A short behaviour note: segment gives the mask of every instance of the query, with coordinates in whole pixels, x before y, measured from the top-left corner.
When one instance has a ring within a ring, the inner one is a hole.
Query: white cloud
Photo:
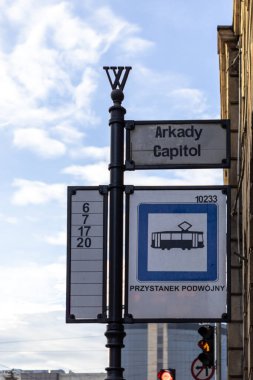
[[[66,231],[61,231],[55,234],[56,235],[45,236],[44,239],[48,244],[60,246],[66,246],[67,237],[66,235]]]
[[[7,6],[6,12],[9,18],[14,22],[24,22],[27,16],[30,16],[30,12],[29,11],[31,8],[31,0],[18,0],[14,2],[12,2],[12,4],[8,6],[10,7]]]
[[[185,170],[175,170],[175,172],[171,171],[172,178],[171,181],[172,185],[188,185],[195,186],[199,185],[200,186],[219,185],[223,185],[223,170],[221,169],[187,169],[189,170],[183,169]]]
[[[223,185],[223,171],[215,169],[182,169],[180,170],[175,170],[147,171],[143,170],[129,171],[125,171],[125,184],[144,186],[160,186],[164,185],[171,186],[196,185],[214,185],[216,184]],[[104,162],[97,163],[83,166],[77,165],[73,165],[63,169],[63,173],[71,175],[80,180],[86,181],[90,185],[109,184],[108,171],[108,165]]]
[[[82,119],[82,116],[83,110],[87,110],[86,111],[89,116],[91,120],[93,117],[95,121],[97,119],[94,113],[91,108],[91,103],[92,95],[95,91],[97,87],[96,83],[97,79],[97,74],[94,69],[88,68],[86,68],[83,73],[82,77],[79,83],[75,88],[74,95],[73,93],[73,98],[75,102],[76,114],[75,116],[78,120],[78,118]]]
[[[18,223],[18,218],[14,216],[5,215],[1,213],[0,214],[0,221],[2,221],[9,224],[13,225]]]
[[[150,41],[141,38],[135,37],[127,39],[124,43],[123,41],[123,48],[128,54],[132,54],[134,53],[135,55],[153,47],[154,45],[154,43]]]
[[[55,369],[62,368],[79,372],[90,372],[99,370],[103,371],[107,364],[108,351],[105,347],[104,326],[97,326],[91,331],[88,325],[66,325],[65,320],[66,266],[64,257],[55,263],[45,265],[27,261],[22,265],[0,266],[1,311],[0,320],[0,328],[2,345],[1,350],[1,362],[10,368],[35,369],[41,368],[46,369]],[[83,362],[83,355],[90,360]]]
[[[102,160],[108,162],[109,162],[110,150],[109,146],[104,147],[86,146],[78,149],[73,149],[71,152],[71,156],[75,158],[87,158],[90,160]]]
[[[223,185],[223,171],[215,169],[192,169],[184,170],[176,170],[154,171],[150,172],[142,171],[126,172],[125,177],[125,183],[134,185],[145,186],[184,186],[189,185],[193,186],[210,185]]]
[[[63,184],[49,184],[44,182],[38,181],[34,181],[23,179],[15,179],[13,182],[13,187],[18,189],[14,191],[12,198],[12,203],[18,205],[23,206],[31,204],[35,205],[44,204],[50,202],[61,202],[61,203],[65,202],[66,194],[66,186]]]
[[[52,128],[52,133],[53,133],[60,137],[60,138],[64,143],[69,144],[73,143],[74,144],[78,144],[81,142],[85,135],[85,133],[80,132],[78,129],[73,126],[69,124],[63,124],[60,124]]]
[[[178,88],[184,87],[188,84],[188,80],[185,76],[168,70],[164,71],[157,71],[143,65],[136,64],[134,70],[132,70],[128,80],[127,90],[131,95],[128,101],[129,105],[127,110],[128,114],[135,115],[129,117],[138,120],[163,120],[161,119],[169,120],[173,118],[170,101],[168,101],[168,97],[171,92],[172,91]]]
[[[208,109],[207,100],[205,94],[201,90],[192,88],[179,88],[181,89],[176,89],[170,92],[168,96],[172,103],[171,105],[175,111],[179,110],[183,112],[187,115],[193,115],[193,117],[198,117],[205,118],[208,114]]]
[[[23,127],[33,128],[37,127],[50,128],[60,124],[68,124],[70,120],[78,125],[98,123],[99,119],[94,110],[92,104],[94,92],[97,88],[98,78],[96,67],[103,55],[114,45],[123,40],[127,47],[131,41],[143,48],[150,43],[138,37],[139,28],[116,15],[109,7],[94,8],[82,5],[85,18],[78,14],[74,4],[67,2],[54,1],[36,2],[29,0],[17,0],[7,4],[1,9],[5,30],[15,30],[15,38],[8,39],[3,32],[0,36],[0,44],[3,48],[0,54],[0,80],[4,90],[0,94],[0,126]]]
[[[12,368],[53,370],[61,368],[67,372],[71,371],[84,373],[97,372],[105,372],[105,368],[108,363],[108,350],[105,346],[106,340],[104,336],[105,329],[105,325],[98,324],[91,329],[91,324],[83,324],[67,325],[64,320],[64,313],[62,310],[57,312],[21,314],[11,314],[8,319],[1,319],[2,326],[10,328],[1,331],[1,339],[2,343],[1,352],[1,362],[7,367]],[[17,323],[14,322],[15,317]]]
[[[217,114],[211,114],[206,93],[200,89],[191,87],[191,79],[185,75],[167,70],[157,71],[143,65],[136,64],[129,77],[127,85],[127,91],[131,94],[128,101],[129,105],[127,111],[130,115],[129,119],[142,120],[167,120],[200,119],[214,119]]]
[[[60,262],[46,265],[31,263],[27,263],[23,266],[15,267],[0,266],[0,277],[1,299],[4,306],[2,309],[0,319],[1,320],[0,329],[4,331],[7,327],[2,321],[9,318],[8,328],[10,324],[14,325],[19,324],[20,319],[19,315],[26,314],[48,313],[54,311],[64,311],[65,275],[65,263]]]
[[[45,158],[52,158],[64,155],[66,151],[65,145],[61,142],[48,136],[47,132],[43,130],[34,128],[22,128],[14,131],[14,139],[13,141],[15,146],[21,149],[26,149],[30,150],[39,155]]]
[[[97,163],[83,166],[77,165],[68,166],[62,170],[63,173],[72,175],[76,178],[86,181],[88,185],[97,185],[108,184],[109,176],[108,166],[109,165],[104,162],[99,162]]]
[[[108,7],[104,6],[95,10],[92,17],[90,21],[96,24],[99,30],[103,31],[101,34],[102,39],[101,40],[101,52],[104,53],[108,51],[111,46],[119,42],[120,46],[122,45],[122,41],[125,41],[134,36],[140,32],[140,28],[135,24],[130,23],[125,20],[117,15]]]

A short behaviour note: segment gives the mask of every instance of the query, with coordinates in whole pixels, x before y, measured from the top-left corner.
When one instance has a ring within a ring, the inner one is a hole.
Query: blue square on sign
[[[218,233],[217,229],[218,225],[218,208],[216,204],[182,204],[175,204],[171,203],[167,204],[152,203],[152,204],[143,203],[138,205],[138,266],[137,275],[139,281],[217,281]],[[154,252],[165,252],[164,255],[174,251],[174,260],[176,260],[176,252],[187,252],[187,260],[191,260],[191,253],[201,252],[206,255],[206,264],[204,269],[194,268],[180,270],[180,262],[177,269],[167,270],[163,268],[155,269],[149,265],[149,259],[148,255]],[[164,230],[153,231],[149,226],[149,222],[152,218],[158,221],[156,226],[159,226],[159,218],[165,215],[171,219],[182,215],[183,221],[179,224],[177,229]],[[206,221],[206,226],[202,228],[194,229],[190,221],[192,217],[203,218],[203,214]]]

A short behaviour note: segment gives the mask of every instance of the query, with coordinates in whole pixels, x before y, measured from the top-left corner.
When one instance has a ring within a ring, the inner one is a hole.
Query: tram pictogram
[[[181,229],[179,230],[162,231],[156,232],[152,232],[151,245],[152,248],[156,248],[164,250],[164,249],[169,250],[173,248],[180,248],[183,250],[189,250],[197,248],[204,248],[204,239],[203,235],[204,235],[202,231],[194,231],[189,229],[193,226],[185,220],[177,226]]]

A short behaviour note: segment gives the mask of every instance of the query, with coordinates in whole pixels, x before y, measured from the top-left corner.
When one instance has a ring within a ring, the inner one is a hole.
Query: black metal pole
[[[109,367],[106,368],[107,374],[106,380],[123,380],[123,373],[124,369],[121,366],[121,350],[124,346],[123,341],[125,335],[124,328],[122,321],[122,286],[123,242],[123,202],[124,180],[124,116],[126,111],[121,105],[124,95],[121,89],[114,89],[111,94],[114,105],[109,110],[111,116],[109,123],[111,130],[111,153],[109,169],[110,171],[110,194],[109,247],[109,321],[105,335],[107,338],[107,346],[110,350],[109,357]]]

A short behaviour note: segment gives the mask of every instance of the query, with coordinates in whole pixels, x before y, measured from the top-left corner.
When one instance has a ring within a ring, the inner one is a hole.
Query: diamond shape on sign
[[[182,231],[186,231],[190,229],[192,226],[191,224],[186,221],[183,222],[177,226],[180,227]]]

